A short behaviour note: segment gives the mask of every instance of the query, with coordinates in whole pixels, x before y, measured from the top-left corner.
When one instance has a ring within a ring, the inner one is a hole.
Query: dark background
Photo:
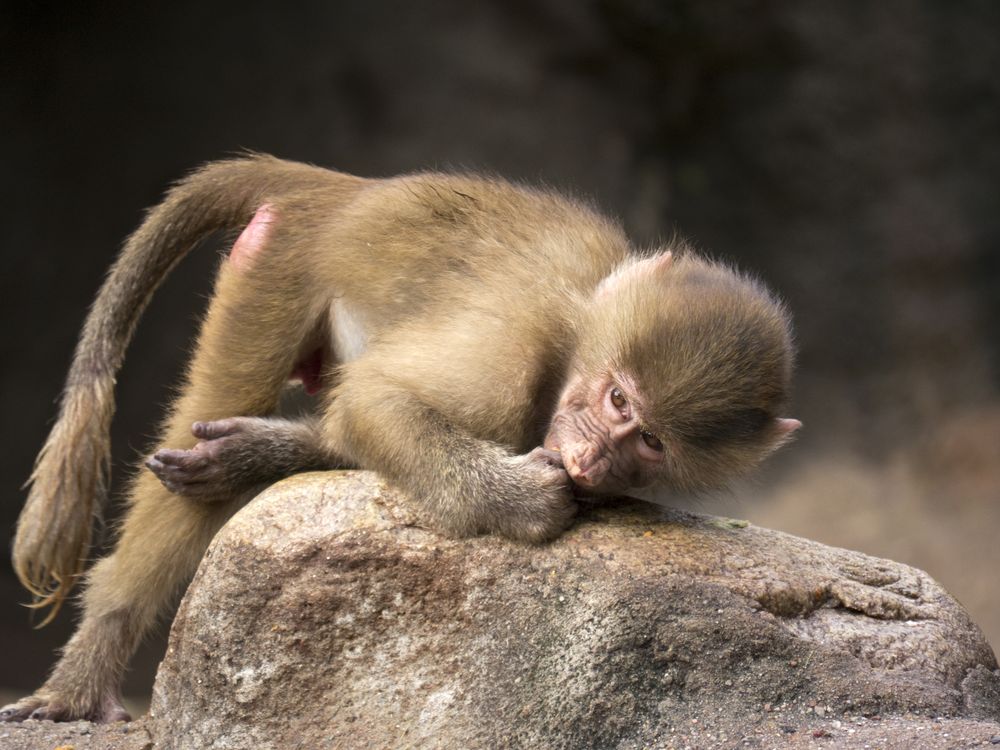
[[[40,4],[23,0],[0,9],[0,197],[2,404],[2,524],[13,528],[33,456],[44,439],[83,315],[121,241],[170,182],[202,162],[248,148],[377,177],[422,168],[478,168],[591,196],[645,245],[678,230],[699,247],[759,273],[784,296],[795,315],[801,351],[794,414],[806,423],[800,438],[753,481],[701,507],[924,567],[964,602],[995,644],[1000,643],[1000,543],[1000,253],[1000,4],[992,2],[718,2],[707,0],[433,0],[429,2],[172,3],[166,11],[129,3]],[[117,478],[146,444],[187,348],[211,279],[216,253],[204,250],[186,261],[155,299],[119,380],[114,446]],[[73,624],[69,612],[42,632],[31,631],[23,593],[6,565],[0,573],[0,684],[17,693],[35,688]],[[161,641],[148,647],[127,688],[135,696],[147,691]]]

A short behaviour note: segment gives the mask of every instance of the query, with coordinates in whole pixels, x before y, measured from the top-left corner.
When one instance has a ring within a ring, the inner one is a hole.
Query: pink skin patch
[[[296,365],[289,379],[301,381],[307,394],[311,396],[319,392],[323,385],[322,379],[323,357],[322,349],[316,349]]]
[[[257,210],[253,218],[240,235],[230,252],[229,259],[233,266],[242,271],[249,268],[255,256],[262,250],[267,239],[270,228],[276,218],[271,204],[263,204]]]
[[[238,271],[245,271],[251,267],[255,258],[264,248],[271,228],[277,217],[272,204],[265,203],[258,208],[249,224],[245,228],[236,241],[229,255],[229,260]],[[301,381],[307,394],[314,395],[322,389],[323,351],[319,347],[297,363],[290,374],[288,379]]]

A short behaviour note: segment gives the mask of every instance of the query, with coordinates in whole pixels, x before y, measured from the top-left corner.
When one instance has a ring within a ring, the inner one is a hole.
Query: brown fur
[[[184,386],[161,431],[160,449],[136,478],[116,550],[88,573],[83,621],[52,675],[35,695],[5,709],[0,718],[112,719],[122,716],[117,684],[136,643],[168,601],[186,583],[215,532],[262,483],[312,465],[375,468],[406,489],[434,527],[457,536],[491,531],[522,541],[544,541],[564,529],[576,511],[570,484],[555,451],[541,448],[558,403],[595,397],[595,384],[622,370],[640,383],[650,422],[682,447],[652,472],[662,481],[672,474],[677,486],[706,486],[748,467],[776,445],[772,422],[786,394],[791,360],[787,316],[764,289],[723,267],[689,255],[673,270],[645,271],[619,227],[578,202],[495,180],[432,173],[372,181],[259,155],[208,165],[177,185],[127,242],[87,319],[69,376],[58,420],[39,457],[15,542],[15,569],[40,606],[58,607],[82,571],[93,517],[105,489],[114,377],[140,314],[163,277],[194,243],[214,230],[244,227],[264,202],[275,217],[263,249],[244,264],[223,263]],[[288,376],[318,347],[326,362],[320,420],[297,425],[272,420]],[[195,421],[210,421],[223,438],[198,441],[190,430]],[[208,461],[211,487],[184,484],[188,466],[202,470]],[[247,417],[228,432],[213,421]],[[360,325],[366,335],[353,341],[348,323]]]
[[[596,335],[588,338],[580,354],[581,367],[596,376],[611,368],[633,376],[640,392],[649,397],[645,405],[648,427],[675,447],[667,455],[659,482],[687,492],[718,488],[753,466],[781,441],[775,424],[787,402],[792,370],[791,324],[782,305],[758,282],[722,264],[704,260],[682,245],[674,248],[675,261],[659,275],[632,275],[619,284],[618,293],[604,299],[590,311],[588,326]]]

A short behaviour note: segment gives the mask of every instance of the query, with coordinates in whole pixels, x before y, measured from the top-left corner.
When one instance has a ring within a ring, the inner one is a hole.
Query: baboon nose
[[[573,467],[567,470],[570,477],[573,482],[581,487],[590,488],[592,487],[594,483],[591,477],[577,465],[574,465]]]

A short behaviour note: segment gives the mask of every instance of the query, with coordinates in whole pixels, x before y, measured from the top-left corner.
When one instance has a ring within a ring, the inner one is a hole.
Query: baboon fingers
[[[156,452],[150,460],[157,462],[169,469],[176,469],[188,472],[202,469],[209,465],[211,458],[205,450],[196,445],[196,448],[188,450],[170,449],[162,449]]]
[[[529,458],[541,461],[549,465],[560,469],[564,468],[562,456],[560,452],[556,450],[549,449],[539,446],[527,454]]]
[[[195,422],[192,426],[191,430],[193,435],[199,439],[210,440],[231,435],[242,430],[244,420],[238,417],[205,422]]]
[[[192,451],[163,450],[146,460],[146,466],[170,492],[183,496],[196,496],[212,494],[219,488],[216,481],[220,472],[218,465],[213,463],[205,456]]]

